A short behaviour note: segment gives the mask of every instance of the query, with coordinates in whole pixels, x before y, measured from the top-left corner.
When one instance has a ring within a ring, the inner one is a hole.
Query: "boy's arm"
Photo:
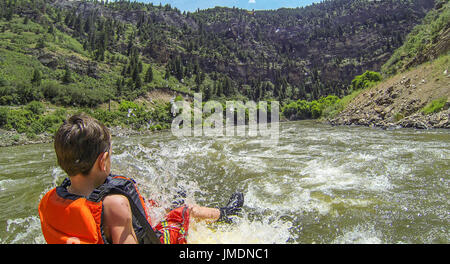
[[[137,244],[138,242],[132,226],[132,215],[130,205],[128,200],[125,196],[121,195],[109,195],[104,198],[103,202],[104,210],[104,220],[103,224],[106,238],[113,244]]]

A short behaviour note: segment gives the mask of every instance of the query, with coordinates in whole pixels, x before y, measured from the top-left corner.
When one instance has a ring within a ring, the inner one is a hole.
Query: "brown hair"
[[[111,144],[111,137],[108,129],[101,123],[97,120],[85,114],[76,114],[71,117],[62,124],[55,135],[54,146],[59,166],[71,177],[80,173],[87,175],[96,161],[98,156],[103,152],[109,151]]]

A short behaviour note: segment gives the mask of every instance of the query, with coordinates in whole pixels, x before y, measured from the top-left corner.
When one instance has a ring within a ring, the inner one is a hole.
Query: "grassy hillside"
[[[403,72],[414,66],[416,66],[428,61],[435,59],[441,55],[447,53],[450,49],[450,2],[443,0],[437,2],[435,8],[428,13],[421,24],[415,27],[407,36],[404,44],[394,52],[390,59],[382,66],[382,72],[387,76]]]
[[[31,101],[45,99],[53,103],[65,106],[96,106],[107,101],[111,98],[132,100],[156,88],[169,87],[174,90],[190,93],[188,86],[193,84],[195,80],[187,79],[183,84],[174,78],[164,79],[164,69],[160,66],[140,61],[141,68],[139,76],[142,80],[142,89],[130,90],[124,82],[124,89],[118,94],[117,83],[121,77],[121,72],[129,63],[129,58],[119,53],[104,52],[105,59],[101,61],[94,60],[92,52],[84,49],[82,44],[75,38],[58,28],[64,28],[57,23],[56,26],[51,25],[47,27],[46,23],[38,23],[14,14],[10,20],[0,20],[0,90],[0,104],[4,105],[25,104]],[[144,75],[150,66],[152,69],[152,82],[144,83]],[[33,77],[36,71],[40,74],[40,81],[32,83]]]

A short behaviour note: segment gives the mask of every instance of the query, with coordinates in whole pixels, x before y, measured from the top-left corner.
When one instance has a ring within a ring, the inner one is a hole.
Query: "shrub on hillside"
[[[44,105],[40,102],[37,101],[33,101],[31,102],[25,106],[25,109],[30,111],[34,114],[37,115],[42,115],[44,113],[45,109]]]
[[[427,105],[422,109],[422,113],[426,114],[430,114],[439,112],[444,109],[445,106],[447,102],[447,98],[446,97],[442,97],[442,98],[434,100]]]
[[[372,86],[383,79],[380,73],[371,71],[367,71],[361,75],[356,76],[352,81],[351,84],[351,88],[354,92],[354,90],[364,89]]]
[[[2,127],[7,124],[8,120],[9,111],[8,108],[4,107],[0,107],[0,127]]]

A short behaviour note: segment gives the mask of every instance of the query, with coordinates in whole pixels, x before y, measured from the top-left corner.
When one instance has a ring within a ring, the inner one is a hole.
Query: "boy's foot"
[[[220,216],[218,220],[220,222],[225,222],[230,223],[233,221],[227,216],[236,215],[241,211],[241,210],[244,203],[244,197],[243,193],[237,192],[230,197],[229,201],[225,207],[223,207],[219,208],[220,212]]]
[[[175,194],[171,205],[172,210],[173,209],[183,206],[185,204],[185,200],[184,200],[187,196],[185,191],[184,190],[180,190],[179,192],[178,190],[176,196]]]

